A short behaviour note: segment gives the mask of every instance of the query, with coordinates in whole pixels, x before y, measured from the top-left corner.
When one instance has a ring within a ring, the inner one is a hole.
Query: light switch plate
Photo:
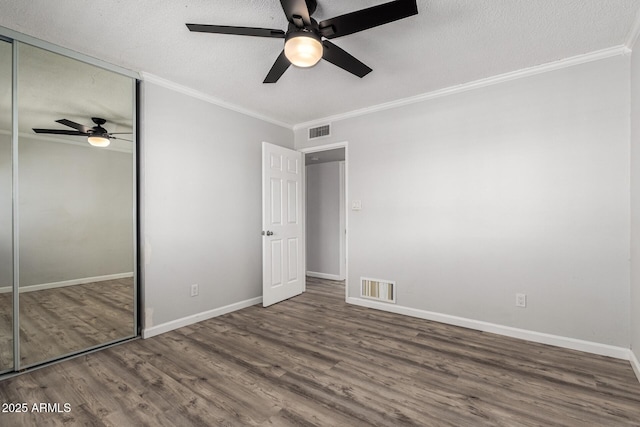
[[[361,210],[362,208],[362,204],[361,200],[353,200],[352,203],[352,210]]]

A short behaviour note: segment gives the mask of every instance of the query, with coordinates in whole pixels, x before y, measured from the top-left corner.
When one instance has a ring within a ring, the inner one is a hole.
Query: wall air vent
[[[392,281],[368,278],[361,277],[361,297],[385,302],[396,303],[396,282]]]
[[[330,135],[330,124],[324,124],[326,125],[316,126],[318,127],[309,128],[308,137],[309,140],[325,137],[329,137]]]

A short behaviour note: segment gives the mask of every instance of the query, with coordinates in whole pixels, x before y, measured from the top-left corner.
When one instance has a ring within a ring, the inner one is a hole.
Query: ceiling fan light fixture
[[[300,31],[291,33],[287,35],[284,50],[286,58],[295,66],[304,68],[311,67],[317,64],[323,55],[323,48],[320,37],[314,33],[309,31]]]
[[[87,138],[90,145],[97,147],[105,147],[109,146],[110,142],[109,138],[103,135],[92,135]]]

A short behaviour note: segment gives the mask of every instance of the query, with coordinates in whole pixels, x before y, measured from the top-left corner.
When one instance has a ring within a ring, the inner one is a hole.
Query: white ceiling
[[[283,41],[278,39],[188,32],[184,23],[195,23],[246,26],[286,29],[287,23],[278,0],[139,0],[135,1],[113,0],[90,2],[83,0],[0,0],[0,25],[135,71],[145,72],[197,90],[222,102],[292,125],[401,99],[505,73],[624,44],[632,30],[640,4],[639,0],[418,0],[419,15],[332,41],[371,67],[373,72],[360,79],[324,61],[311,69],[290,68],[276,84],[262,84],[263,79],[283,47]],[[320,20],[387,2],[382,0],[320,0],[314,18]]]

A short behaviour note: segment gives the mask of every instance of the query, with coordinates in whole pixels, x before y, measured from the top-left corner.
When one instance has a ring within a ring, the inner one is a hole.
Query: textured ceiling
[[[211,97],[287,124],[296,124],[421,94],[500,74],[624,44],[633,26],[640,4],[639,0],[418,0],[419,15],[332,41],[371,67],[374,71],[361,80],[325,61],[310,69],[290,68],[276,84],[268,85],[261,83],[283,47],[283,40],[277,39],[189,32],[184,23],[195,23],[246,26],[286,29],[287,23],[278,0],[239,1],[235,0],[103,0],[96,2],[81,0],[0,0],[0,25],[133,70],[145,72],[197,90]],[[314,18],[320,20],[379,4],[386,0],[320,0]]]
[[[96,126],[90,118],[95,117],[105,118],[107,122],[104,126],[109,132],[132,133],[133,127],[134,86],[131,78],[29,45],[21,44],[18,50],[18,128],[21,135],[35,135],[32,128],[40,128],[66,130],[76,130],[54,122],[59,119],[67,119],[89,127]],[[0,132],[4,133],[11,129],[11,47],[9,43],[0,42]],[[47,135],[39,135],[39,138],[88,146],[85,136]],[[109,150],[132,151],[131,135],[118,135],[111,142]]]

